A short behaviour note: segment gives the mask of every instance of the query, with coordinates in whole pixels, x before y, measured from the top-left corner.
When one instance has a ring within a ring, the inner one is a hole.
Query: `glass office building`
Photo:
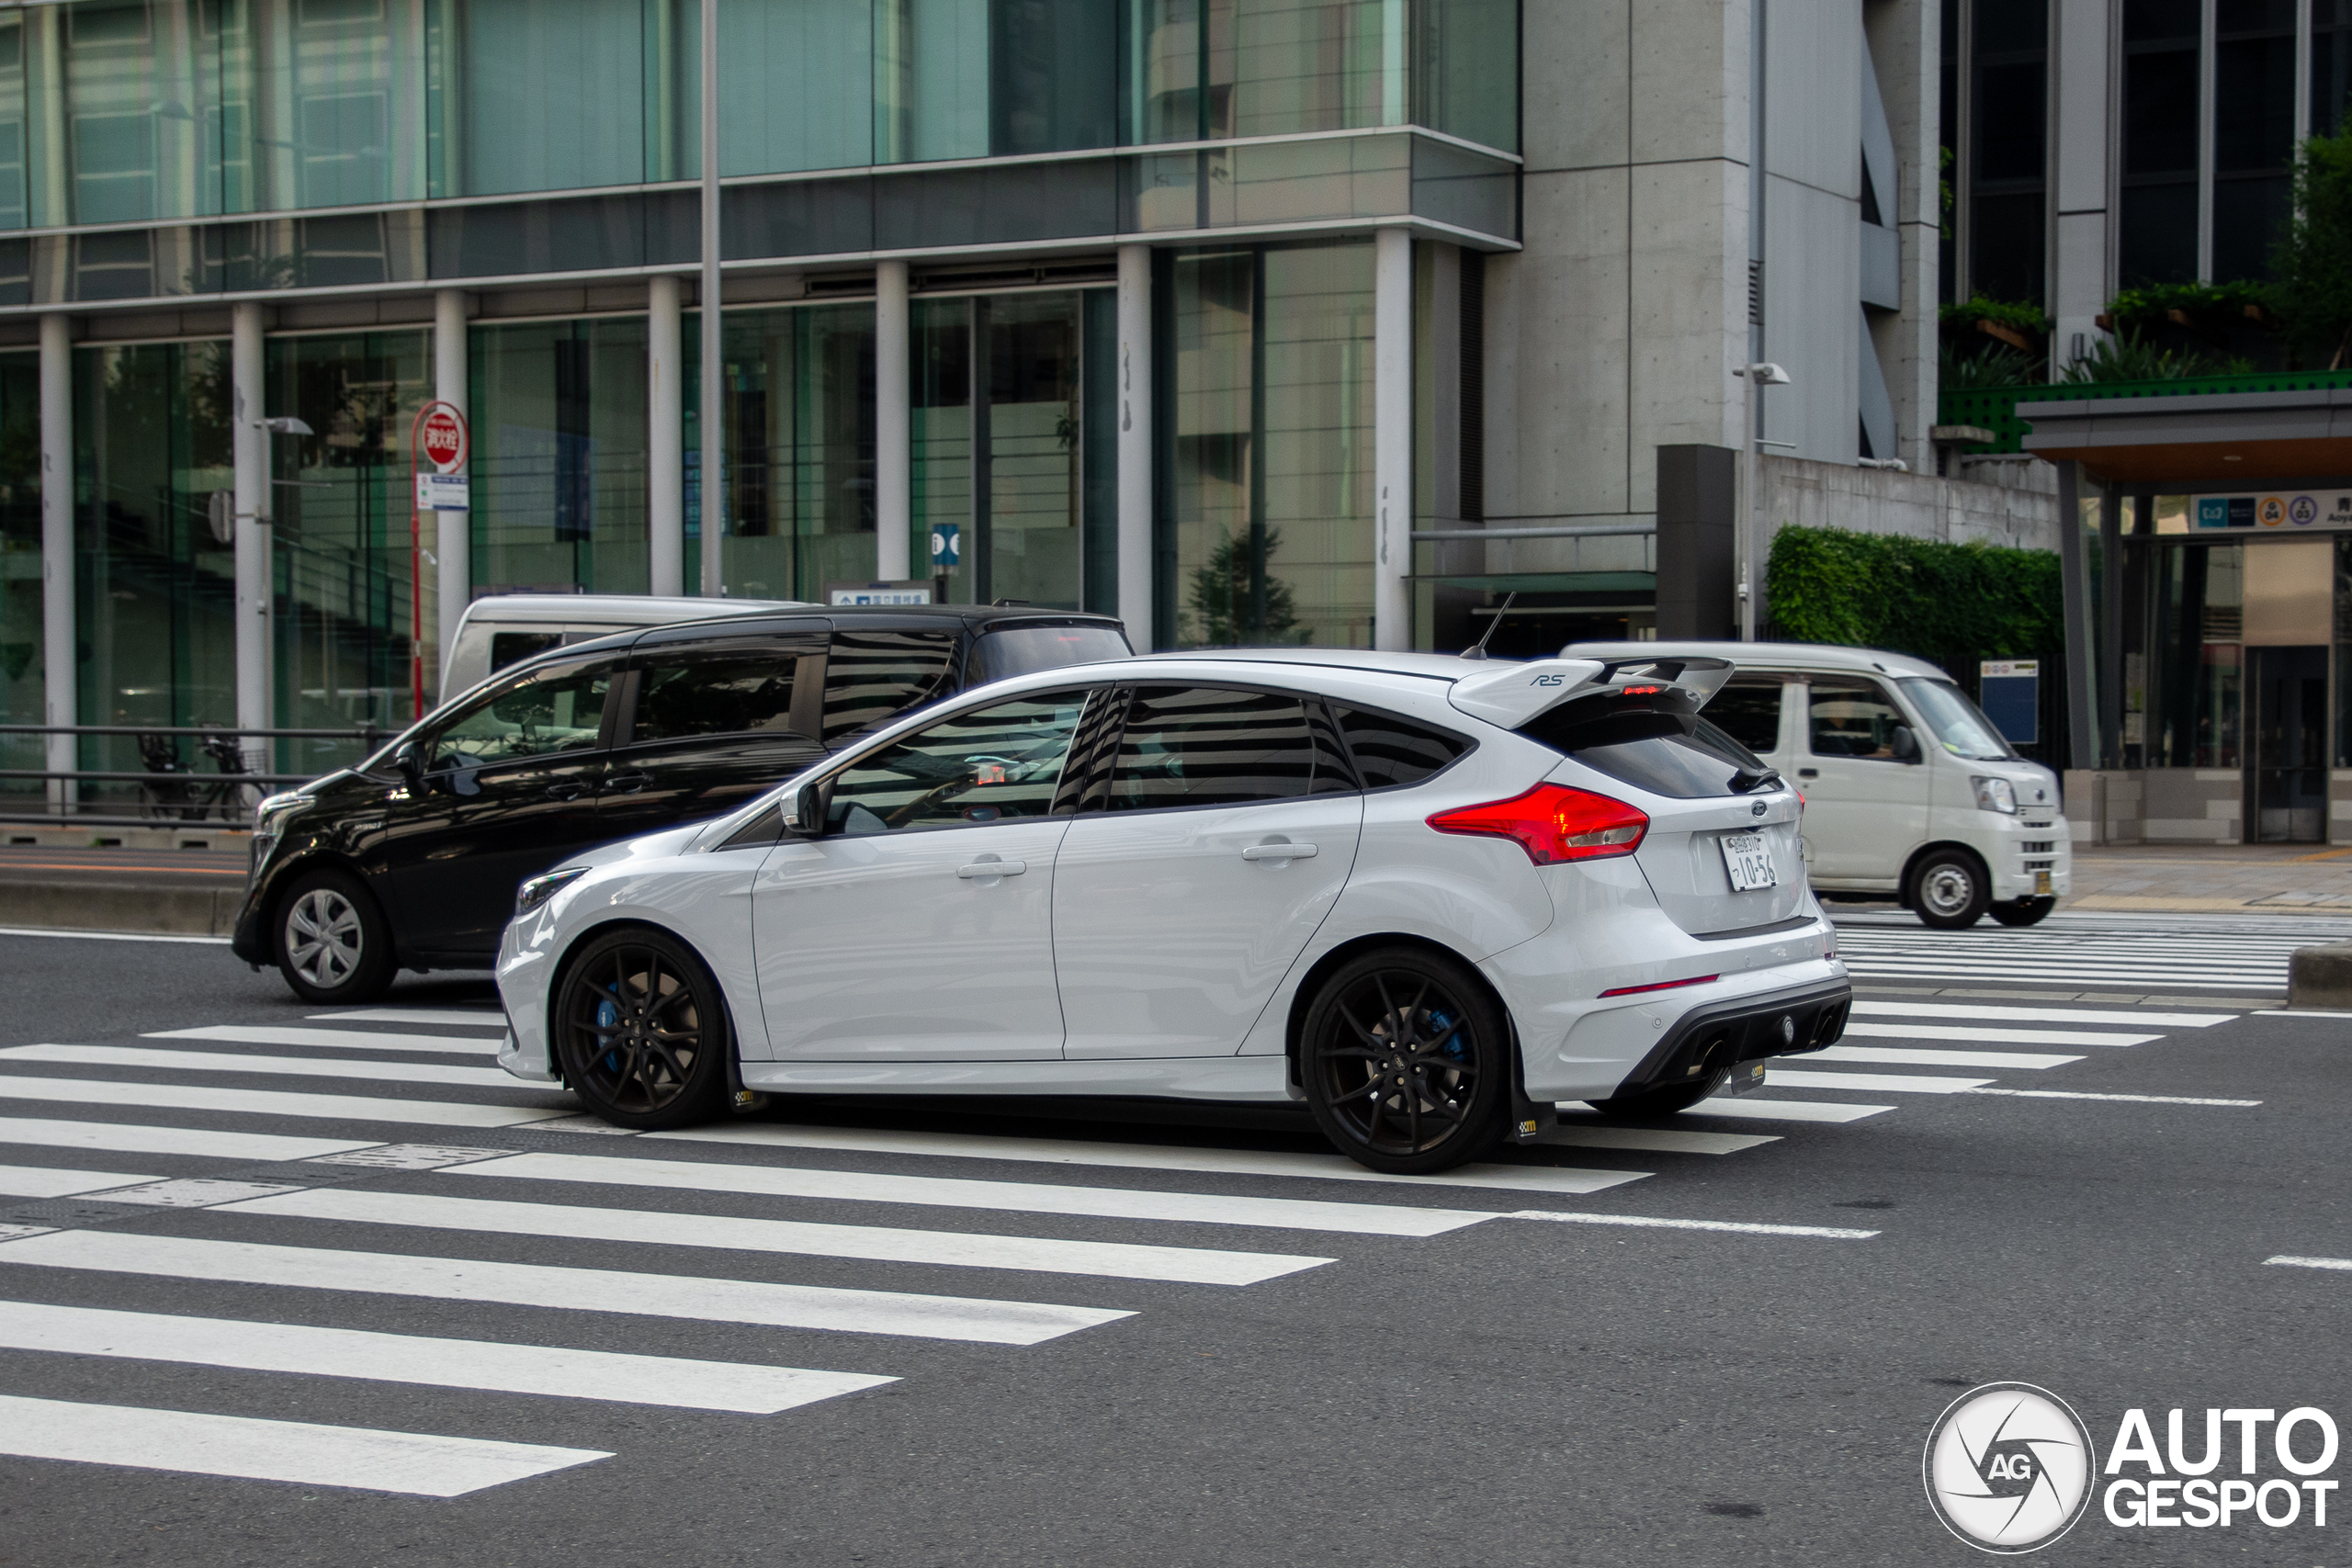
[[[409,717],[412,658],[430,658],[460,593],[690,592],[714,534],[730,595],[816,600],[839,581],[923,578],[959,603],[1011,599],[1125,614],[1137,644],[1430,645],[1431,601],[1404,537],[1384,568],[1380,529],[1442,526],[1476,490],[1473,342],[1431,344],[1430,321],[1474,321],[1482,256],[1519,246],[1518,0],[719,0],[724,407],[698,407],[701,51],[699,0],[78,0],[0,6],[0,717],[92,724],[251,723],[319,727]],[[427,518],[411,553],[411,424],[435,397],[465,409],[472,511]],[[725,472],[699,473],[702,419],[723,421]],[[296,416],[311,434],[267,435],[256,419]]]

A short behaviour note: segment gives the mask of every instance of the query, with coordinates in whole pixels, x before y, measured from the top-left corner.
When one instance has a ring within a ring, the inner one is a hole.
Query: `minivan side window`
[[[831,641],[825,676],[823,740],[830,746],[905,711],[948,694],[956,648],[955,632],[835,629]]]
[[[664,740],[707,735],[750,733],[777,735],[790,732],[796,675],[800,661],[797,653],[771,651],[696,656],[682,654],[648,663],[640,669],[632,730],[633,741]]]
[[[429,772],[478,768],[513,760],[591,749],[598,742],[605,705],[616,664],[609,660],[588,665],[552,668],[504,684],[465,707],[443,728],[434,743]]]
[[[1908,720],[1875,682],[1863,679],[1815,676],[1810,682],[1808,702],[1811,750],[1815,756],[1898,761],[1894,743],[1894,729],[1907,726]]]
[[[1736,677],[1703,705],[1704,717],[1751,751],[1762,756],[1779,749],[1785,682],[1777,677]]]
[[[1050,816],[1064,763],[1089,694],[1082,690],[1024,697],[954,716],[843,768],[832,780],[827,809],[829,833],[853,837],[978,825]]]
[[[1241,804],[1295,798],[1355,787],[1325,729],[1300,697],[1282,694],[1215,688],[1146,686],[1135,690],[1122,733],[1105,806],[1113,811]]]

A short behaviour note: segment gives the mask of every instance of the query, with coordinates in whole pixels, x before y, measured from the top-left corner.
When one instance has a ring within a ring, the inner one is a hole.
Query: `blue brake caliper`
[[[1446,1010],[1432,1009],[1428,1017],[1434,1030],[1450,1031],[1440,1047],[1447,1059],[1457,1066],[1467,1066],[1468,1054],[1454,1020]]]
[[[596,1027],[600,1030],[609,1031],[616,1027],[619,1020],[618,1009],[611,999],[605,999],[599,1002],[595,1017]],[[617,1071],[619,1066],[619,1055],[616,1048],[608,1049],[602,1065],[609,1071]]]

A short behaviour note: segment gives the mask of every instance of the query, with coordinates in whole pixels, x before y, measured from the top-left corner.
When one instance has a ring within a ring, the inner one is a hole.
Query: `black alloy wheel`
[[[566,971],[553,1016],[558,1053],[567,1083],[597,1116],[616,1125],[661,1131],[709,1119],[720,1111],[727,1087],[725,1059],[731,1047],[724,1003],[707,968],[683,944],[663,933],[632,927],[590,941]]]
[[[323,867],[299,875],[279,899],[275,911],[273,940],[276,961],[287,984],[303,1002],[318,1005],[358,1004],[379,999],[390,987],[397,968],[390,927],[378,905],[357,876],[338,868]]]
[[[1923,924],[1938,930],[1963,930],[1976,925],[1990,905],[1989,878],[1982,863],[1970,851],[1946,847],[1925,855],[1912,873],[1909,892],[1913,909]]]
[[[1996,922],[2005,927],[2020,928],[2037,924],[2051,913],[2056,902],[2054,896],[2030,896],[2016,900],[1990,905],[1988,911]]]
[[[1374,951],[1346,964],[1327,980],[1309,1010],[1301,1046],[1301,1073],[1310,1107],[1327,1138],[1357,1162],[1384,1174],[1426,1174],[1447,1169],[1491,1150],[1500,1138],[1508,1086],[1510,1034],[1502,1011],[1489,993],[1464,966],[1424,950],[1402,947]]]

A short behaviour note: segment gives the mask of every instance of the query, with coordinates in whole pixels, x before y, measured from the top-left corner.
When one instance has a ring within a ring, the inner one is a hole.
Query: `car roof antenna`
[[[1461,655],[1464,659],[1482,660],[1487,658],[1487,646],[1518,595],[1515,591],[1507,595],[1503,604],[1495,611],[1493,619],[1485,632],[1475,645]]]

